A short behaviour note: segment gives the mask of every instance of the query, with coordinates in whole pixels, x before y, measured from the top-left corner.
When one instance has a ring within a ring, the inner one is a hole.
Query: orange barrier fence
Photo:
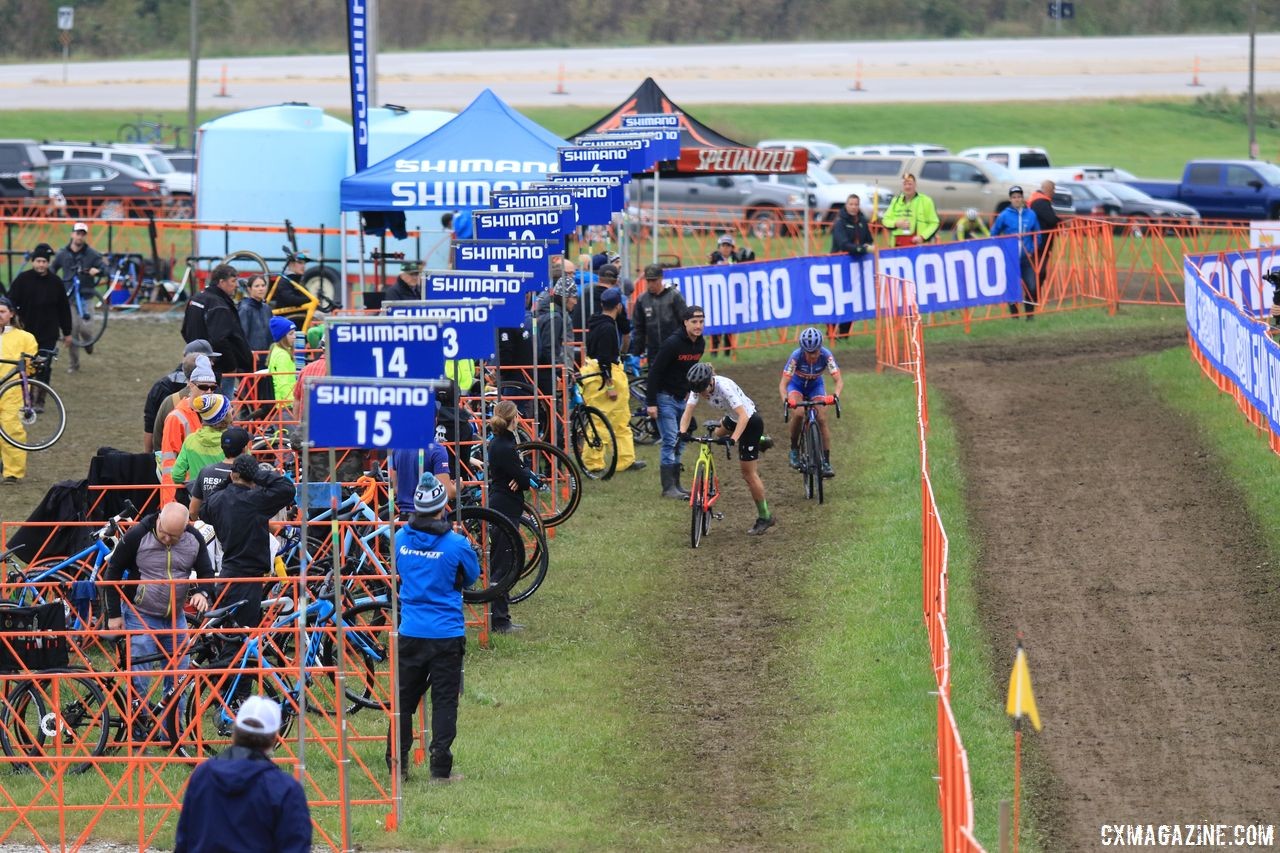
[[[917,391],[917,417],[920,452],[922,511],[922,580],[923,614],[938,691],[937,730],[939,807],[942,821],[942,850],[947,851],[979,851],[983,849],[973,836],[974,819],[972,794],[967,757],[950,704],[950,651],[946,625],[949,542],[934,496],[928,454],[928,410],[923,331],[908,288],[897,286],[900,282],[886,282],[888,292],[904,293],[909,297],[898,303],[893,323],[906,337],[909,354],[907,358]]]

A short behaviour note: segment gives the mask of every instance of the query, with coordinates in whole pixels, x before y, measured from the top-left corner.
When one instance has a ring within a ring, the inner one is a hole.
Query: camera
[[[1273,287],[1273,307],[1271,311],[1273,325],[1280,327],[1280,267],[1276,267],[1261,276],[1263,280],[1269,282]]]

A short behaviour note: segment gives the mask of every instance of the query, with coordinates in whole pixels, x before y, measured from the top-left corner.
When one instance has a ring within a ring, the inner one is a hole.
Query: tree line
[[[619,46],[727,42],[1037,36],[1042,35],[1124,35],[1247,32],[1247,3],[1223,3],[1218,0],[1074,0],[1074,19],[1059,26],[1047,16],[1048,0],[834,0],[822,3],[793,0],[650,0],[642,4],[620,0],[522,0],[516,3],[493,0],[380,0],[382,49],[400,51],[489,48]],[[183,56],[187,53],[189,0],[0,0],[0,60],[12,62],[56,57],[61,51],[55,24],[57,7],[70,4],[77,10],[71,50],[76,57]],[[339,0],[297,0],[267,5],[253,0],[199,0],[201,52],[208,56],[316,53],[345,50],[345,4]],[[1280,26],[1280,5],[1258,1],[1258,31],[1265,32]]]

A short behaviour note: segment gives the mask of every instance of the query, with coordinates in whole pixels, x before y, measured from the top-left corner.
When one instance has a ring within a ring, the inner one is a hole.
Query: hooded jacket
[[[631,353],[640,356],[646,356],[652,361],[660,347],[675,332],[682,331],[686,303],[680,291],[674,287],[666,287],[656,296],[644,290],[638,299],[632,318],[632,330]]]
[[[842,207],[832,227],[831,234],[831,253],[843,252],[852,255],[866,255],[867,246],[873,243],[873,238],[866,218],[860,210],[856,218],[850,215],[847,209]]]
[[[188,783],[177,825],[174,853],[302,853],[311,849],[312,828],[307,800],[301,785],[262,752],[240,746],[231,746],[196,768]]]
[[[467,538],[453,531],[450,523],[442,519],[425,519],[415,516],[414,520],[396,532],[396,568],[400,578],[401,635],[424,639],[447,639],[465,636],[465,628],[461,590],[479,579],[480,567],[476,554]]]
[[[620,337],[618,325],[612,317],[600,311],[588,318],[585,350],[588,357],[597,361],[602,372],[609,373],[612,365],[620,364]]]

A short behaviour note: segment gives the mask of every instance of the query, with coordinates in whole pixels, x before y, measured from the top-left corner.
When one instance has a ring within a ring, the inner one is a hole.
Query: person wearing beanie
[[[475,583],[481,574],[478,559],[467,538],[453,531],[444,514],[448,504],[447,490],[434,475],[426,471],[420,478],[413,497],[414,514],[395,536],[395,563],[399,578],[400,639],[398,664],[400,715],[397,768],[393,762],[392,733],[389,728],[386,757],[388,769],[408,779],[409,756],[414,738],[413,713],[429,690],[431,697],[431,739],[428,750],[431,782],[445,783],[462,778],[452,773],[453,761],[451,747],[455,737],[466,637],[461,590]]]
[[[240,704],[235,718],[231,745],[195,768],[188,782],[178,819],[174,844],[175,853],[212,853],[216,851],[270,851],[274,853],[303,853],[312,849],[313,832],[308,803],[302,785],[271,759],[279,739],[282,717],[281,707],[276,701],[261,695],[251,695]]]
[[[221,444],[222,434],[230,425],[231,400],[223,394],[205,393],[194,398],[191,405],[201,422],[201,426],[184,440],[171,472],[174,484],[185,484],[189,478],[208,465],[221,461],[224,457]]]
[[[72,321],[69,300],[61,279],[49,269],[55,252],[48,243],[40,243],[30,252],[31,268],[20,273],[11,283],[8,294],[23,328],[35,337],[40,349],[55,350],[60,339],[67,347],[71,346]],[[47,384],[51,379],[51,363],[45,363],[33,377]]]
[[[297,380],[297,367],[294,354],[294,338],[297,326],[291,321],[282,317],[273,317],[270,322],[270,334],[272,338],[267,361],[267,367],[272,379],[274,398],[277,403],[287,404],[292,401],[294,388]]]
[[[220,461],[204,466],[195,477],[188,482],[188,493],[190,497],[189,513],[192,523],[199,519],[199,512],[206,495],[210,494],[223,483],[229,480],[234,460],[245,452],[251,439],[249,432],[241,426],[230,426],[220,434],[220,446],[224,457]]]
[[[157,456],[158,473],[161,486],[161,499],[164,504],[176,499],[176,489],[173,477],[173,468],[187,438],[200,429],[202,420],[191,405],[198,396],[216,393],[220,386],[209,357],[202,353],[188,353],[184,358],[184,371],[187,376],[187,384],[161,422]],[[158,411],[157,419],[162,418]]]
[[[205,494],[200,512],[203,520],[213,527],[222,550],[222,564],[217,576],[221,581],[230,581],[219,588],[220,607],[236,601],[245,602],[236,610],[235,619],[242,627],[257,628],[261,621],[261,603],[265,586],[261,579],[269,572],[272,562],[269,525],[272,517],[295,502],[295,488],[292,481],[269,466],[260,465],[250,453],[242,453],[232,461],[230,478]]]

